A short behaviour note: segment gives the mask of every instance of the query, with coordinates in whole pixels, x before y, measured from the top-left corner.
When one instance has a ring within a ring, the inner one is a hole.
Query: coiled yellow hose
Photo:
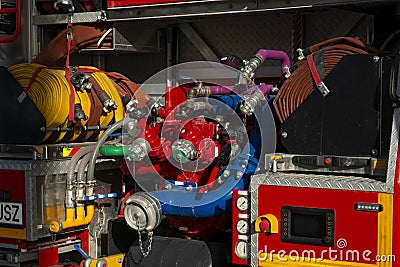
[[[35,80],[32,84],[27,94],[35,104],[46,120],[46,128],[61,127],[68,127],[69,101],[69,96],[70,92],[68,83],[67,81],[60,72],[48,69],[41,65],[35,64],[16,64],[8,69],[25,90],[28,86],[30,81],[37,68],[42,67],[42,69]],[[43,141],[45,141],[51,134],[51,132],[47,132]],[[66,134],[63,131],[58,138],[60,139]]]
[[[80,120],[74,123],[68,120],[68,116],[70,111],[70,86],[68,81],[65,76],[65,71],[61,69],[51,69],[41,65],[24,63],[12,66],[8,69],[23,88],[27,88],[35,72],[38,68],[42,68],[38,73],[27,93],[42,114],[46,121],[46,128],[50,128],[78,126],[85,126],[88,120]],[[90,73],[101,87],[118,106],[114,111],[102,114],[98,125],[103,126],[107,126],[113,121],[118,121],[124,117],[124,113],[122,101],[117,90],[107,75],[101,72]],[[86,116],[90,116],[90,110],[92,104],[87,92],[75,90],[75,104],[80,104]],[[82,131],[75,131],[69,141],[75,141],[80,135]],[[62,131],[54,142],[58,142],[63,139],[66,133]],[[45,142],[53,132],[48,131],[42,141]],[[95,67],[83,67],[97,71]]]

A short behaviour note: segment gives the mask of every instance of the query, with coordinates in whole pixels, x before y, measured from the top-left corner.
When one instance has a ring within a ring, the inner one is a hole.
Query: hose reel
[[[73,69],[71,83],[66,79],[64,69],[53,69],[37,64],[17,64],[8,69],[24,90],[18,99],[20,103],[28,96],[30,97],[46,120],[46,134],[42,141],[47,143],[64,142],[94,141],[108,125],[115,121],[121,120],[124,116],[123,99],[131,98],[137,87],[123,87],[118,85],[121,81],[114,82],[113,75],[110,79],[105,72],[93,67],[80,67]],[[70,86],[73,86],[74,96],[73,109],[71,110]],[[69,116],[71,112],[74,114],[73,121],[69,120]]]
[[[300,51],[301,58],[291,69],[291,74],[283,83],[274,101],[274,106],[277,116],[281,122],[282,144],[289,153],[312,155],[335,155],[344,156],[355,155],[360,156],[387,157],[388,153],[391,128],[392,108],[389,92],[390,71],[393,63],[390,55],[371,47],[357,39],[346,37],[340,37],[325,41]]]
[[[312,46],[303,50],[299,49],[300,55],[298,63],[291,67],[293,74],[285,80],[280,89],[274,101],[274,107],[278,117],[281,122],[285,121],[295,109],[300,106],[303,101],[310,95],[314,88],[314,78],[310,70],[309,62],[305,57],[312,56],[317,70],[321,79],[328,75],[341,59],[346,55],[359,54],[378,53],[378,50],[369,46],[358,39],[347,37],[337,37],[339,38],[330,39]]]

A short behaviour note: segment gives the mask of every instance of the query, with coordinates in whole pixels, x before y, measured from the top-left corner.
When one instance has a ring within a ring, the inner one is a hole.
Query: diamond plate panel
[[[312,188],[323,188],[328,189],[349,190],[371,192],[386,192],[385,182],[363,177],[351,176],[340,176],[326,175],[304,174],[278,173],[270,173],[266,176],[265,174],[259,174],[252,177],[262,176],[260,177],[266,177],[262,185],[285,186],[303,187]]]
[[[64,180],[59,181],[65,183],[65,179],[69,164],[70,159],[66,159],[62,160],[0,160],[0,169],[7,170],[18,170],[25,171],[25,186],[26,190],[25,194],[26,198],[26,212],[25,216],[26,220],[27,236],[26,235],[28,241],[34,241],[40,238],[51,236],[47,226],[40,221],[43,215],[40,210],[43,206],[42,199],[43,195],[40,186],[45,183],[42,176],[48,176],[52,177],[54,175],[64,174]],[[109,170],[118,169],[124,159],[113,160],[115,159],[98,159],[96,166],[96,170]]]
[[[306,47],[334,37],[343,36],[351,36],[356,37],[365,42],[370,43],[369,32],[373,30],[373,21],[368,19],[368,16],[357,13],[340,10],[333,11],[323,11],[305,16],[305,45]]]
[[[394,182],[396,165],[398,146],[399,133],[400,123],[400,111],[399,107],[394,109],[393,118],[392,129],[390,145],[389,153],[388,166],[387,174],[386,189],[387,193],[393,193],[394,191]]]
[[[260,183],[259,183],[252,179],[249,190],[250,192],[251,209],[250,214],[251,223],[255,222],[258,216],[258,191],[257,189]],[[252,230],[250,237],[250,263],[252,267],[257,267],[258,265],[258,233],[253,232]]]
[[[101,19],[105,19],[105,13],[100,11],[95,11],[97,12],[90,12],[74,13],[71,18],[72,22],[75,23],[87,23],[99,21]],[[36,25],[44,25],[48,24],[65,23],[65,25],[68,21],[69,15],[67,14],[56,14],[54,15],[50,15],[34,16],[33,19],[33,23]]]
[[[218,56],[233,54],[245,59],[252,57],[260,48],[284,50],[291,55],[291,37],[292,15],[269,13],[267,14],[259,14],[250,16],[246,15],[236,16],[225,16],[217,18],[211,18],[193,23],[192,25],[195,30]],[[180,38],[180,61],[204,60],[203,58],[193,45],[186,38]],[[266,62],[266,64],[274,64],[271,62]]]
[[[39,160],[0,160],[0,169],[9,170],[21,170],[32,171],[33,176],[47,175],[56,174],[63,174],[67,173],[69,163],[69,159],[64,160],[51,160],[47,161]],[[96,170],[103,170],[119,168],[119,166],[122,162],[122,159],[98,159],[96,166]]]
[[[0,169],[9,170],[30,170],[31,166],[29,162],[27,161],[8,160],[0,160]]]

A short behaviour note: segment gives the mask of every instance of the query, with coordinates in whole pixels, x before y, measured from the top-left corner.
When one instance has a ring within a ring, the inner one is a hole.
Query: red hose
[[[118,214],[117,218],[120,218],[124,217],[124,209],[126,200],[134,193],[135,193],[135,190],[133,189],[131,189],[124,197],[121,203],[119,211],[119,216]]]
[[[283,122],[290,116],[311,93],[314,89],[314,82],[306,59],[302,59],[297,64],[297,69],[287,79],[282,85],[273,103],[276,113],[280,121]],[[324,70],[326,75],[328,75],[336,65],[344,56],[354,54],[359,54],[378,53],[378,50],[367,45],[357,39],[348,37],[340,37],[328,40],[312,46],[303,51],[313,54],[319,50],[324,49],[323,53],[324,61]]]

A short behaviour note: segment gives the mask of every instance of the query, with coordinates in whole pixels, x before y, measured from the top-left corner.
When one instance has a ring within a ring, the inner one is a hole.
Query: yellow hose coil
[[[33,82],[27,93],[44,117],[46,121],[46,128],[66,127],[77,126],[86,126],[87,120],[80,120],[74,124],[68,120],[70,104],[70,86],[65,76],[65,71],[60,69],[51,69],[41,65],[24,63],[12,66],[8,69],[25,90],[28,86],[35,72],[39,67],[43,68],[38,74],[36,78]],[[113,121],[118,121],[124,117],[124,112],[121,98],[112,82],[105,73],[99,71],[90,73],[100,86],[118,106],[116,110],[101,115],[98,125],[103,126],[107,126]],[[89,117],[92,103],[86,91],[75,90],[75,104],[81,104],[82,110]],[[76,130],[73,134],[69,141],[73,141],[80,136],[81,132]],[[62,140],[67,132],[61,131],[56,141],[57,142]],[[51,134],[49,130],[42,141],[46,141]],[[98,70],[97,68],[84,66],[83,68]]]
[[[114,85],[107,75],[97,69],[97,68],[89,66],[80,66],[79,68],[91,69],[95,71],[99,71],[100,72],[94,72],[91,74],[92,76],[100,86],[118,106],[116,110],[112,112],[103,113],[100,118],[100,126],[107,126],[111,123],[114,117],[114,121],[119,121],[124,117],[124,113],[122,101]],[[99,136],[104,132],[101,130]]]
[[[114,112],[114,117],[115,121],[118,121],[124,117],[124,113],[122,101],[119,95],[117,90],[112,82],[105,73],[102,72],[98,69],[94,67],[88,66],[80,66],[79,68],[87,69],[91,69],[95,71],[100,71],[98,72],[94,72],[93,71],[92,76],[106,93],[107,93],[114,102],[117,103],[118,107]],[[102,126],[106,126],[111,122],[112,118],[108,118],[113,116],[111,112],[108,113],[103,115],[100,122]]]
[[[33,75],[37,68],[43,67],[35,80],[32,84],[27,94],[35,104],[46,120],[46,127],[50,128],[57,127],[68,127],[69,101],[69,96],[70,92],[68,82],[59,71],[50,70],[41,65],[35,64],[28,64],[27,63],[14,65],[8,69],[24,89],[27,87]],[[47,132],[43,142],[51,135],[51,132]],[[66,133],[61,131],[59,139],[61,139]]]

